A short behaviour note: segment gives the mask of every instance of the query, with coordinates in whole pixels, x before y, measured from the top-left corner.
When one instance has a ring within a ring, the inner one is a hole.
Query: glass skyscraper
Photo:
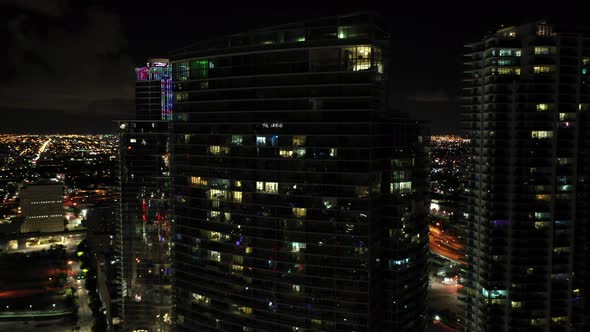
[[[173,316],[177,331],[424,331],[426,327],[428,233],[424,137],[420,133],[419,125],[390,110],[386,103],[389,42],[377,15],[355,14],[284,25],[216,39],[178,50],[172,55],[174,103],[171,141],[172,167]]]
[[[465,284],[462,297],[465,309],[465,330],[471,331],[584,331],[584,295],[587,291],[588,221],[588,181],[590,173],[588,115],[590,108],[590,37],[588,33],[540,21],[528,24],[503,28],[466,47],[463,102],[464,125],[471,139],[469,173],[464,211],[467,268],[464,272]]]
[[[170,236],[171,232],[170,205],[170,151],[171,84],[170,69],[167,59],[153,59],[144,67],[136,69],[137,76],[136,89],[136,120],[118,121],[119,131],[120,185],[121,197],[120,216],[117,231],[117,253],[120,277],[120,292],[121,297],[117,327],[124,331],[170,331],[171,324],[172,290],[171,247]]]

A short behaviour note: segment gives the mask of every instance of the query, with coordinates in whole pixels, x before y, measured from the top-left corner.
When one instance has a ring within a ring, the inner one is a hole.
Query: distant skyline
[[[456,133],[459,127],[458,103],[463,45],[504,24],[508,25],[541,19],[556,21],[582,22],[590,6],[577,2],[560,2],[560,8],[543,7],[539,5],[511,4],[507,6],[481,8],[473,4],[467,6],[417,3],[404,7],[365,4],[361,7],[353,7],[349,4],[323,3],[320,9],[313,2],[299,1],[290,5],[263,2],[234,4],[229,8],[208,3],[198,4],[172,0],[165,3],[147,2],[88,1],[81,3],[70,0],[0,0],[0,32],[7,37],[5,44],[8,51],[0,54],[4,69],[4,78],[0,84],[0,133],[100,133],[114,131],[112,120],[128,118],[133,114],[134,75],[133,68],[144,64],[147,58],[166,56],[169,51],[197,41],[216,36],[321,16],[341,14],[363,10],[377,10],[390,25],[393,43],[392,84],[394,106],[430,123],[433,134]]]

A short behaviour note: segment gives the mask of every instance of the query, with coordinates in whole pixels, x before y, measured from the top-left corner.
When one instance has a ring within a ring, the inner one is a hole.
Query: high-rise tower
[[[117,233],[118,253],[120,268],[120,292],[122,301],[119,312],[122,331],[169,331],[171,321],[171,282],[170,201],[169,128],[171,116],[171,86],[170,67],[167,59],[153,59],[148,62],[148,66],[136,69],[137,76],[136,89],[136,119],[119,121],[119,142],[121,207]]]
[[[423,143],[416,124],[391,112],[387,106],[385,84],[389,43],[376,15],[358,14],[285,25],[238,34],[187,47],[173,54],[174,117],[172,133],[174,314],[177,330],[262,331],[424,331],[426,326],[428,228]]]
[[[534,23],[503,28],[466,47],[463,102],[464,123],[471,139],[469,177],[466,195],[466,206],[462,214],[465,222],[468,267],[463,275],[466,279],[464,291],[466,331],[582,331],[587,254],[588,226],[588,184],[590,171],[588,117],[590,109],[590,34],[540,21]]]

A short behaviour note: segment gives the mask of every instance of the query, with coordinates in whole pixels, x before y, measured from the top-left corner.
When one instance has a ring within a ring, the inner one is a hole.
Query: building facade
[[[32,184],[23,187],[20,192],[20,203],[21,213],[25,218],[20,230],[21,233],[38,232],[56,232],[63,231],[65,226],[64,220],[63,193],[63,184],[52,182],[45,183],[41,182],[40,183]]]
[[[170,237],[171,227],[169,200],[170,187],[169,130],[171,113],[170,68],[166,59],[153,59],[148,62],[148,67],[137,68],[136,120],[118,121],[119,132],[120,184],[121,199],[117,237],[117,254],[120,267],[119,271],[121,303],[118,320],[121,331],[169,331],[171,327],[171,246]]]
[[[588,190],[589,152],[588,113],[590,109],[590,34],[539,21],[534,23],[503,28],[466,47],[463,98],[463,121],[471,142],[469,147],[470,161],[465,207],[462,214],[465,223],[468,266],[464,272],[465,283],[462,296],[465,306],[465,331],[580,331],[588,329],[583,320],[587,276],[586,265],[588,250]]]
[[[423,331],[426,327],[428,227],[424,143],[416,124],[391,112],[386,104],[386,62],[389,43],[377,16],[370,14],[358,14],[284,25],[221,38],[179,50],[173,54],[174,119],[172,126],[172,177],[174,297],[174,320],[177,331]]]

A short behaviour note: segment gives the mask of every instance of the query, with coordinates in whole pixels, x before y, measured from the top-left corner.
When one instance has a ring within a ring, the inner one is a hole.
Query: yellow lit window
[[[280,150],[279,151],[279,156],[285,158],[291,158],[293,156],[293,152],[292,150],[288,150],[282,149]]]
[[[300,292],[300,285],[294,284],[292,286],[292,290],[296,292]]]
[[[549,222],[539,221],[538,221],[534,223],[536,229],[545,229],[549,227]]]
[[[511,304],[512,308],[521,308],[522,306],[522,302],[518,301],[511,301]]]
[[[496,73],[500,75],[520,75],[520,68],[502,67],[498,68],[495,68],[492,72],[492,73]]]
[[[247,254],[251,254],[253,252],[253,248],[251,247],[246,247],[245,249],[245,253]]]
[[[299,217],[305,217],[306,215],[306,208],[292,208],[292,213],[293,211],[294,216]]]
[[[238,305],[234,304],[233,306],[235,311],[237,311],[243,314],[245,314],[249,315],[253,313],[253,309],[250,307]]]
[[[192,293],[192,301],[193,303],[208,304],[210,303],[210,298],[197,293]]]
[[[543,326],[545,321],[544,318],[537,318],[535,319],[531,319],[531,325],[534,326]]]
[[[209,232],[209,239],[212,241],[219,241],[221,237],[221,233],[217,232]]]
[[[240,187],[242,186],[242,182],[240,180],[236,180],[235,183],[235,187],[241,188]]]
[[[552,317],[552,322],[557,323],[563,323],[568,321],[568,317],[566,316],[562,316],[558,317]]]
[[[213,145],[215,146],[209,146],[209,152],[214,155],[218,155],[227,154],[230,152],[230,148],[229,147],[221,146]]]
[[[211,200],[216,200],[225,199],[227,196],[227,192],[224,190],[215,189],[211,189],[207,192],[209,193],[208,198]]]
[[[244,266],[240,265],[233,264],[232,267],[232,272],[238,273],[243,271],[243,267]]]
[[[196,176],[191,176],[190,179],[189,183],[192,185],[199,186],[206,186],[208,183],[206,179]]]
[[[372,51],[370,46],[358,46],[354,47],[343,48],[343,52],[344,56],[347,62],[347,69],[353,71],[357,71],[366,70],[371,68],[371,63]]]
[[[239,203],[243,202],[242,201],[242,192],[240,191],[234,191],[233,194],[233,201]]]
[[[553,67],[549,66],[535,66],[533,67],[533,71],[535,74],[546,73],[550,73],[554,71]]]
[[[304,146],[306,142],[306,136],[293,136],[292,142],[293,144],[293,146]]]
[[[536,110],[539,111],[545,111],[549,110],[549,105],[544,103],[540,104],[537,104],[536,106]]]
[[[538,194],[535,196],[536,200],[541,200],[546,201],[551,200],[551,195],[549,194]]]
[[[210,219],[214,219],[213,220],[219,217],[220,215],[220,211],[209,211],[209,215]]]
[[[551,131],[532,131],[531,134],[531,138],[535,139],[539,139],[552,138],[553,136],[553,132]]]

